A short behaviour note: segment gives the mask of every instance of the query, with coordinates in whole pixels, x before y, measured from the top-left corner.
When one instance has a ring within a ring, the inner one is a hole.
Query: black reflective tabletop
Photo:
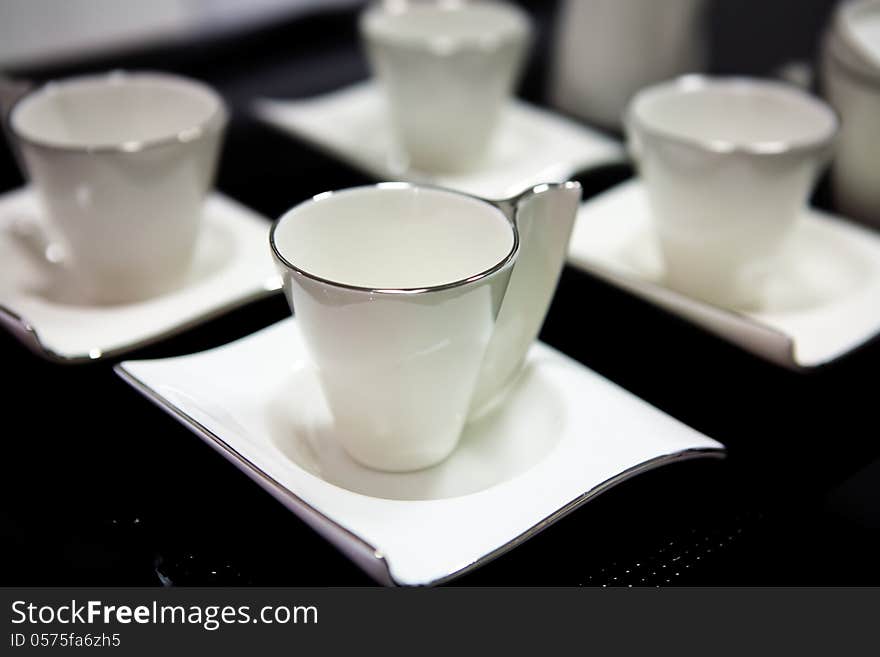
[[[880,444],[876,412],[880,343],[876,340],[833,364],[805,374],[780,369],[583,273],[567,267],[540,338],[668,413],[729,446],[728,459],[684,462],[643,474],[612,489],[513,550],[454,582],[461,585],[880,584]],[[112,372],[112,361],[66,367],[43,361],[2,332],[0,350],[3,366],[0,532],[1,584],[159,585],[163,584],[352,585],[371,583],[359,569],[190,432],[142,398]],[[357,41],[354,12],[334,10],[298,17],[259,31],[209,38],[72,66],[15,72],[40,79],[109,68],[166,69],[209,81],[234,109],[217,180],[220,190],[270,218],[316,193],[370,181],[362,174],[253,120],[247,112],[250,101],[261,95],[285,98],[308,97],[365,78],[368,71]],[[718,2],[713,17],[715,71],[764,74],[788,58],[810,59],[830,2],[773,2],[761,21],[748,20],[742,2]],[[256,302],[128,357],[141,358],[180,355],[227,343],[290,315],[283,297]],[[544,104],[554,3],[527,3],[541,30],[520,94],[532,102]],[[614,166],[578,174],[588,197],[632,176],[629,166]],[[0,191],[23,184],[5,144],[0,155]],[[790,26],[793,5],[802,9],[797,30]],[[827,205],[821,187],[815,202]]]

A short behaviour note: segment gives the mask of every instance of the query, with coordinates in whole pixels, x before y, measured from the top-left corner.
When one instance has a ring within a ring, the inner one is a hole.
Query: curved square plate
[[[269,254],[268,243],[269,222],[249,209],[218,193],[211,194],[205,203],[203,224],[192,269],[181,288],[151,299],[135,303],[98,306],[84,302],[70,285],[62,269],[45,257],[46,247],[38,226],[39,204],[35,195],[28,187],[0,195],[0,322],[37,354],[54,361],[65,363],[81,363],[114,356],[160,340],[280,289],[280,279]]]
[[[688,320],[769,361],[796,370],[814,368],[837,359],[880,333],[880,236],[860,226],[812,208],[806,208],[772,279],[767,282],[760,307],[754,310],[730,310],[699,301],[668,288],[663,284],[663,262],[653,234],[650,212],[642,183],[633,179],[582,204],[569,247],[569,263]]]
[[[493,199],[507,198],[539,183],[566,182],[574,174],[590,167],[625,161],[623,147],[611,138],[549,111],[515,100],[508,106],[485,167],[459,174],[439,174],[401,169],[393,165],[390,129],[383,97],[376,83],[364,82],[320,96],[302,100],[257,100],[253,108],[258,118],[282,131],[295,136],[322,149],[379,180],[425,182]]]
[[[337,445],[320,388],[308,364],[296,321],[289,319],[223,347],[184,357],[120,363],[116,371],[140,392],[187,426],[379,581],[388,584],[419,585],[440,583],[475,567],[523,541],[608,488],[643,471],[680,459],[723,455],[725,447],[672,418],[546,345],[535,344],[505,403],[493,413],[470,424],[453,456],[435,467],[412,473],[383,473],[357,465]]]

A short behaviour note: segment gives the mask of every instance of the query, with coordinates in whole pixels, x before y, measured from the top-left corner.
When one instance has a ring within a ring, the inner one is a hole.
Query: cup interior
[[[399,1],[374,5],[365,12],[362,19],[362,28],[369,37],[405,46],[423,47],[442,52],[468,46],[492,47],[506,40],[520,38],[529,32],[529,21],[525,14],[516,7],[500,2],[468,2],[452,1],[433,3]]]
[[[273,228],[271,239],[276,256],[286,265],[308,276],[337,285],[374,290],[412,290],[462,283],[500,268],[514,256],[516,241],[512,224],[500,210],[491,204],[462,194],[419,186],[387,184],[346,190],[320,195],[290,210],[278,220]]]
[[[719,151],[742,150],[768,153],[783,152],[793,148],[822,145],[833,137],[837,129],[837,119],[833,111],[823,101],[786,84],[753,79],[711,79],[698,76],[687,76],[674,81],[651,87],[637,94],[630,107],[630,121],[647,132]]]
[[[87,76],[51,83],[29,94],[14,106],[10,118],[11,130],[19,137],[36,144],[51,147],[79,149],[114,148],[137,150],[152,143],[175,139],[185,141],[198,137],[207,124],[223,112],[223,102],[213,90],[198,82],[166,74],[146,73],[140,74],[112,73],[107,75]]]

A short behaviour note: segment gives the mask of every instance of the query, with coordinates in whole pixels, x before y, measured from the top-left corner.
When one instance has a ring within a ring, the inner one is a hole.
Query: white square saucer
[[[27,187],[0,195],[0,323],[36,353],[48,359],[65,363],[86,362],[117,355],[159,340],[280,289],[280,280],[268,250],[269,221],[220,193],[212,193],[206,201],[204,219],[193,265],[189,275],[180,288],[149,300],[126,304],[98,305],[86,303],[70,285],[59,266],[50,262],[37,223],[40,210],[36,195]]]
[[[568,181],[572,175],[589,167],[625,161],[624,150],[618,142],[584,126],[551,112],[517,100],[512,101],[505,113],[486,165],[477,170],[459,174],[435,174],[394,167],[388,115],[381,91],[374,82],[356,84],[324,95],[303,100],[257,100],[254,106],[255,116],[280,130],[296,136],[380,180],[398,180],[430,183],[492,199],[507,198],[539,183]]]
[[[723,456],[725,447],[672,418],[548,346],[538,343],[531,350],[521,377],[512,388],[507,402],[492,414],[469,425],[454,455],[435,467],[412,473],[384,473],[365,468],[352,461],[332,437],[332,426],[319,385],[308,363],[295,319],[288,319],[228,345],[189,356],[120,363],[115,370],[148,398],[182,422],[382,584],[421,585],[440,583],[479,565],[523,541],[572,510],[625,479],[666,463],[694,457]]]
[[[729,341],[772,362],[796,370],[813,368],[834,361],[880,333],[880,236],[863,227],[812,208],[806,208],[774,275],[764,288],[762,304],[754,310],[731,310],[699,301],[664,286],[662,259],[654,236],[651,217],[642,183],[637,179],[622,184],[582,204],[574,229],[568,257],[569,263],[684,318]]]

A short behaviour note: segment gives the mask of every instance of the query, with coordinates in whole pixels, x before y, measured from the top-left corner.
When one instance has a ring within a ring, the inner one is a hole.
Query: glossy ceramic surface
[[[605,127],[617,129],[622,128],[626,106],[635,93],[646,86],[681,75],[703,72],[707,65],[705,13],[707,0],[566,0],[559,5],[555,31],[553,65],[551,72],[550,99],[553,104],[566,112]]]
[[[597,132],[540,108],[515,100],[505,108],[498,133],[482,168],[468,172],[437,174],[404,167],[394,157],[391,136],[381,92],[374,83],[361,83],[321,96],[297,101],[261,100],[255,104],[256,114],[264,121],[283,131],[322,149],[379,180],[405,180],[413,182],[426,182],[492,199],[508,198],[538,183],[567,181],[574,174],[594,166],[623,161],[625,157],[622,147],[615,141]]]
[[[834,42],[834,46],[838,56],[842,57],[847,63],[862,73],[875,79],[880,78],[880,2],[876,0],[850,0],[839,4],[829,30]]]
[[[266,245],[269,221],[217,192],[209,196],[204,205],[201,227],[192,263],[181,284],[174,290],[143,301],[115,304],[95,304],[68,274],[64,262],[52,262],[55,248],[42,231],[41,206],[32,189],[24,188],[0,196],[0,323],[40,356],[64,363],[87,362],[120,354],[185,329],[233,308],[277,291],[281,284]]]
[[[484,412],[517,372],[543,321],[562,267],[581,191],[576,183],[539,186],[516,198],[493,204],[463,194],[402,183],[387,183],[321,195],[289,211],[276,222],[271,238],[273,251],[283,270],[285,288],[346,448],[359,462],[382,470],[405,471],[431,466],[447,457],[456,445],[467,417]]]
[[[875,156],[880,148],[880,2],[855,2],[841,5],[831,29],[825,38],[822,52],[821,75],[823,93],[842,118],[841,134],[832,167],[832,188],[835,204],[844,213],[880,227],[880,177]]]
[[[530,38],[531,28],[528,16],[515,6],[500,2],[460,3],[405,2],[375,3],[361,15],[360,28],[370,62],[384,92],[387,103],[387,113],[399,157],[409,166],[423,171],[440,172],[476,170],[483,166],[503,110],[519,76]]]
[[[876,234],[843,219],[809,208],[803,211],[772,275],[756,291],[755,303],[748,309],[726,309],[688,296],[669,287],[644,183],[636,180],[623,184],[583,204],[571,240],[568,262],[694,323],[755,354],[780,365],[799,370],[830,363],[867,342],[880,332],[880,239]]]
[[[21,98],[10,111],[8,124],[22,154],[30,178],[41,199],[48,230],[61,247],[71,275],[94,303],[116,303],[149,298],[178,286],[189,268],[197,239],[203,201],[212,184],[226,116],[223,100],[205,84],[162,73],[112,73],[73,78],[45,85]]]
[[[611,486],[648,469],[685,458],[723,455],[723,446],[668,416],[540,342],[531,346],[524,368],[512,386],[508,403],[468,427],[459,448],[437,467],[412,473],[383,473],[360,466],[340,448],[321,388],[309,367],[306,348],[295,320],[288,320],[221,348],[179,358],[122,363],[116,370],[147,397],[187,426],[381,583],[415,585],[439,583],[474,568],[512,548]]]
[[[629,106],[627,125],[629,143],[646,186],[666,267],[667,283],[690,296],[719,305],[742,307],[756,302],[755,292],[777,264],[777,257],[796,222],[822,166],[827,163],[838,126],[836,115],[824,102],[786,84],[754,79],[689,76],[640,91]]]

